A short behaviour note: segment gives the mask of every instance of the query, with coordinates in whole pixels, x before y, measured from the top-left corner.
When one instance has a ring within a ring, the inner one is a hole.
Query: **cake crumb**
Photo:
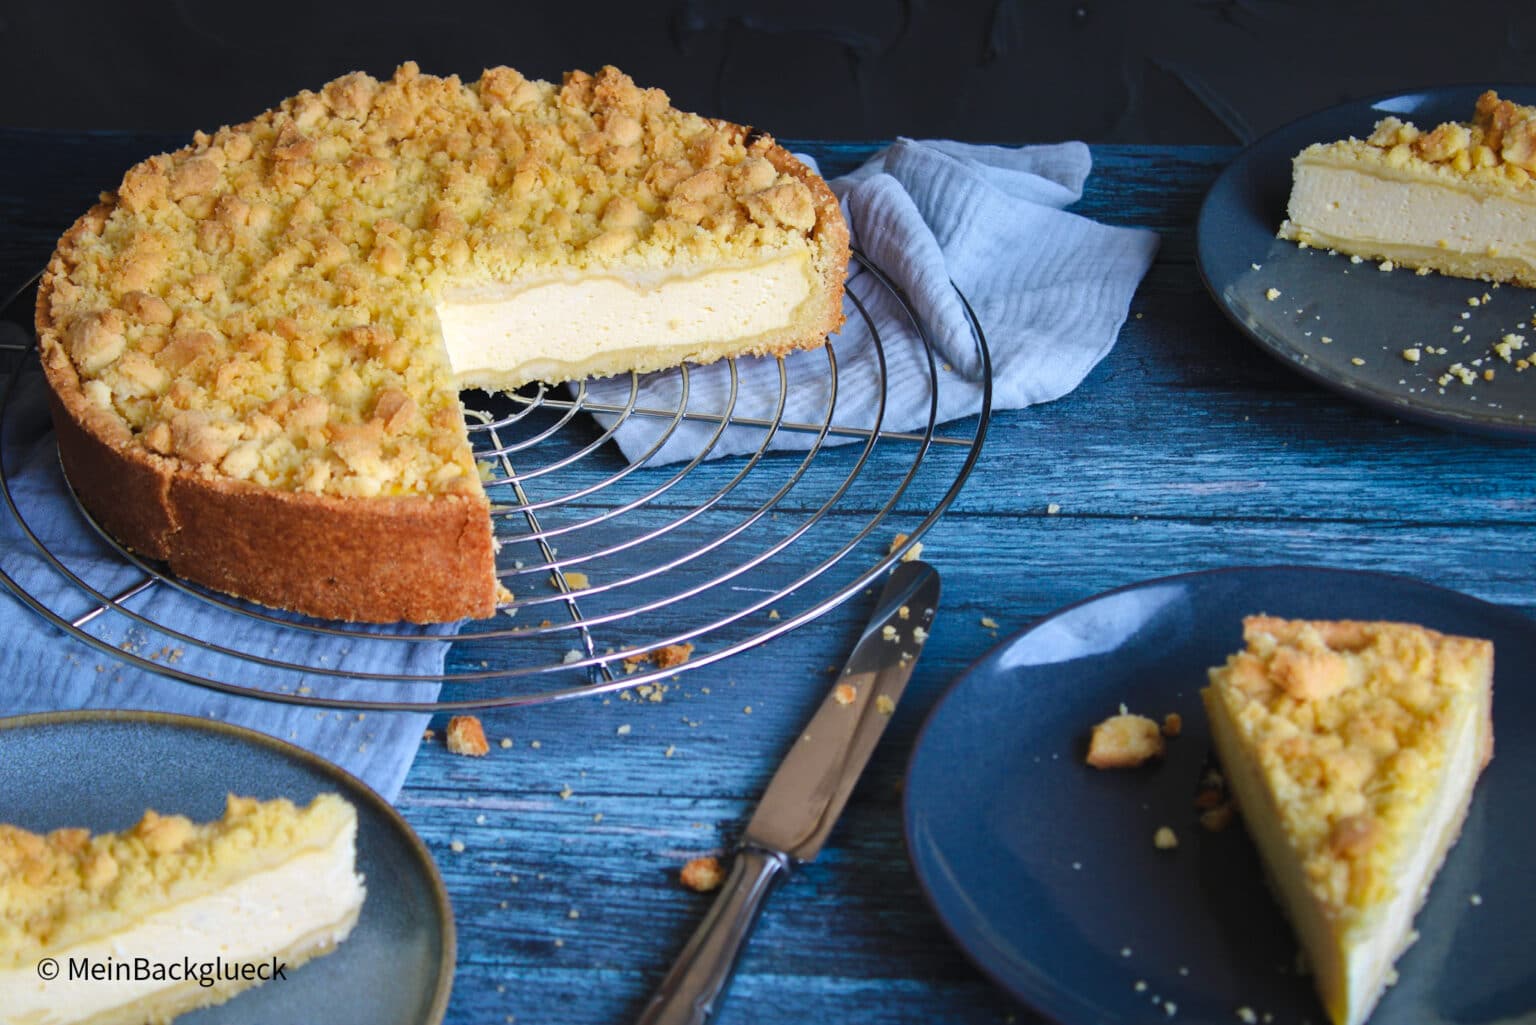
[[[1056,515],[1060,513],[1061,507],[1058,503],[1052,502],[1047,504],[1046,509],[1047,515]]]
[[[1181,735],[1183,722],[1180,713],[1170,712],[1165,715],[1161,728],[1162,734],[1166,737],[1172,738]]]
[[[833,695],[837,703],[845,706],[850,705],[856,700],[858,692],[854,685],[846,683],[841,683],[834,688]]]
[[[1158,850],[1171,850],[1178,847],[1178,839],[1173,829],[1165,825],[1158,828],[1154,834],[1153,843]]]
[[[1483,903],[1483,899],[1480,894],[1474,893],[1469,896],[1469,903],[1474,906],[1479,906]]]
[[[1238,1019],[1248,1025],[1254,1025],[1259,1020],[1256,1014],[1250,1007],[1244,1006],[1238,1008],[1236,1012]]]
[[[888,716],[893,714],[896,706],[894,700],[885,694],[879,694],[876,699],[876,709],[880,714]]]
[[[560,798],[563,800],[569,800],[575,792],[569,784],[565,784],[559,793]]]
[[[709,892],[718,888],[723,881],[724,875],[719,859],[710,855],[689,860],[681,869],[679,875],[680,882],[685,886],[697,892]]]
[[[450,849],[455,853],[463,853],[466,848],[465,844],[459,840],[453,840],[450,844]]]
[[[998,622],[993,618],[989,616],[981,616],[979,622],[984,629],[995,630],[999,628]]]
[[[509,738],[504,737],[499,742],[499,746],[503,749],[510,749],[513,745],[513,741]]]
[[[680,643],[663,646],[650,651],[627,657],[624,662],[626,672],[634,672],[638,667],[646,662],[651,662],[659,669],[665,670],[688,663],[694,650],[693,643]]]
[[[1415,346],[1403,349],[1401,354],[1403,359],[1408,362],[1416,364],[1420,361],[1422,354],[1421,348]]]
[[[1274,301],[1281,297],[1282,294],[1279,289],[1270,286],[1265,293],[1265,298],[1269,301]]]
[[[489,746],[480,720],[474,716],[455,716],[450,719],[447,729],[446,738],[447,749],[453,754],[472,757],[480,757],[488,754]]]
[[[590,581],[588,575],[584,573],[571,571],[563,574],[568,587],[572,590],[584,590],[590,588]]]
[[[922,542],[915,542],[901,557],[901,562],[910,562],[920,558],[923,548]],[[888,547],[888,554],[893,554],[908,541],[909,535],[905,533],[897,533]]]
[[[430,743],[436,738],[436,731],[430,728],[423,729],[422,740],[425,743]]]
[[[1085,762],[1091,766],[1102,769],[1136,767],[1155,757],[1160,757],[1164,752],[1164,742],[1158,724],[1148,717],[1122,712],[1094,726]]]

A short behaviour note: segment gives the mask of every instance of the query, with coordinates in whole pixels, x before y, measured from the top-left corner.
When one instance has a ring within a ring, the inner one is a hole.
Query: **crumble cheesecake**
[[[187,148],[143,161],[63,236],[40,285],[35,317],[63,463],[81,502],[116,539],[186,578],[260,603],[339,620],[432,622],[493,615],[499,597],[488,503],[477,476],[457,392],[464,387],[497,389],[819,346],[840,325],[849,236],[835,199],[822,180],[763,133],[673,109],[664,91],[641,88],[616,69],[569,73],[559,86],[496,67],[472,84],[423,74],[408,62],[386,82],[355,72],[242,124],[196,135]]]
[[[1357,1025],[1366,1019],[1394,975],[1395,959],[1414,941],[1413,919],[1464,821],[1479,774],[1492,756],[1492,643],[1482,640],[1446,635],[1415,625],[1385,622],[1297,621],[1255,615],[1244,620],[1245,649],[1210,671],[1210,684],[1202,692],[1218,756],[1274,890],[1298,936],[1323,1003],[1335,1025]]]
[[[85,829],[60,829],[43,836],[0,823],[0,1025],[140,1025],[165,1022],[190,1009],[217,1003],[272,977],[274,964],[290,970],[334,949],[351,932],[366,894],[355,868],[356,811],[345,799],[325,793],[302,809],[283,799],[262,802],[230,795],[223,818],[205,825],[148,811],[136,826],[121,833],[91,836]],[[57,975],[45,981],[39,964],[53,958]],[[83,966],[96,971],[84,978],[75,970]],[[128,970],[142,958],[145,972]]]
[[[1352,139],[1311,145],[1294,158],[1292,193],[1279,236],[1310,245],[1460,277],[1508,282],[1536,288],[1536,116],[1536,108],[1514,104],[1489,91],[1479,96],[1471,123],[1447,122],[1427,131],[1390,116],[1378,122],[1367,140]]]

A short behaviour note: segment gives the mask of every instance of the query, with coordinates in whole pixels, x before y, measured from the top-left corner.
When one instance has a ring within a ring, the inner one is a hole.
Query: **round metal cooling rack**
[[[857,251],[847,293],[851,322],[866,329],[871,344],[840,357],[834,346],[773,361],[742,361],[559,389],[537,386],[509,396],[465,395],[473,442],[492,504],[500,578],[515,596],[493,618],[452,627],[374,626],[321,621],[267,609],[186,583],[115,544],[70,496],[53,453],[36,454],[50,436],[39,384],[35,345],[28,344],[0,402],[0,491],[11,520],[27,541],[0,571],[0,579],[41,617],[96,650],[137,668],[225,693],[324,708],[445,711],[525,705],[659,683],[783,635],[860,593],[913,548],[957,496],[980,453],[989,421],[992,370],[984,335],[964,295],[958,295],[971,327],[981,404],[979,415],[939,427],[940,393],[951,373],[912,304],[883,272]],[[894,358],[906,377],[926,374],[926,415],[916,406],[917,430],[887,429],[887,385]],[[878,395],[873,409],[849,420],[838,396],[855,379]],[[786,412],[806,380],[818,381],[819,417],[792,419]],[[678,644],[693,646],[685,663],[660,653]]]

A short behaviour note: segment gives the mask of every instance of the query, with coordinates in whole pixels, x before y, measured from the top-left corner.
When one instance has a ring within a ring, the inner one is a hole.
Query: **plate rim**
[[[902,777],[901,832],[907,859],[924,900],[953,943],[971,965],[1000,990],[1030,1010],[1059,1025],[1070,1025],[1069,1019],[1057,1018],[1056,1012],[1063,1009],[1040,1002],[1041,992],[1030,992],[989,965],[940,908],[931,883],[919,865],[914,838],[912,783],[915,766],[930,732],[948,702],[984,666],[1045,625],[1082,607],[1129,592],[1155,586],[1236,575],[1296,572],[1390,580],[1397,584],[1408,583],[1425,591],[1447,595],[1471,605],[1485,607],[1500,614],[1520,617],[1535,632],[1536,619],[1514,608],[1401,573],[1290,563],[1228,565],[1146,578],[1113,587],[1057,607],[993,644],[988,650],[961,670],[947,685],[925,717],[910,750]],[[1052,983],[1050,993],[1071,994]]]
[[[422,839],[397,810],[366,782],[316,753],[266,733],[225,721],[162,711],[125,709],[73,709],[30,713],[0,717],[0,733],[18,729],[97,722],[130,723],[186,729],[220,735],[265,748],[301,763],[305,767],[333,780],[386,822],[406,843],[407,848],[428,881],[434,908],[439,922],[442,953],[439,960],[436,987],[420,1025],[440,1025],[445,1018],[455,974],[457,954],[456,925],[448,892],[438,869]]]
[[[1357,378],[1326,374],[1309,360],[1298,358],[1296,347],[1278,345],[1250,329],[1224,299],[1210,276],[1206,249],[1207,227],[1219,191],[1229,187],[1236,176],[1247,170],[1255,151],[1313,121],[1336,116],[1358,109],[1367,115],[1372,108],[1391,101],[1413,97],[1448,97],[1457,93],[1479,94],[1488,89],[1536,94],[1536,82],[1508,82],[1441,84],[1417,88],[1395,89],[1342,102],[1298,116],[1242,146],[1212,180],[1201,201],[1194,225],[1195,263],[1200,279],[1212,301],[1236,330],[1275,361],[1327,390],[1382,414],[1461,433],[1525,441],[1536,441],[1536,419],[1516,420],[1479,416],[1469,412],[1425,409],[1408,398],[1361,385]]]

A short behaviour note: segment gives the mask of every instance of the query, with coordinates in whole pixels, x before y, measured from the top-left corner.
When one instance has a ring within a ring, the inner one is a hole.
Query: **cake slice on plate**
[[[1256,615],[1243,620],[1246,648],[1210,672],[1210,685],[1202,691],[1218,755],[1275,893],[1297,933],[1323,1003],[1335,1025],[1357,1025],[1366,1019],[1394,975],[1394,961],[1416,938],[1412,922],[1465,819],[1479,773],[1492,756],[1493,644],[1398,622],[1296,621]]]
[[[1280,236],[1314,246],[1467,278],[1512,282],[1536,288],[1536,118],[1536,108],[1514,104],[1488,90],[1478,100],[1470,123],[1448,122],[1426,131],[1392,116],[1379,121],[1369,138],[1313,144],[1294,157],[1292,192]]]
[[[354,926],[366,893],[355,867],[356,810],[339,796],[325,793],[302,809],[283,799],[261,802],[231,795],[223,818],[204,825],[150,811],[129,831],[92,836],[84,829],[60,829],[43,836],[0,823],[0,1025],[139,1025],[166,1022],[187,1010],[223,1002],[238,992],[286,973],[343,942]]]

